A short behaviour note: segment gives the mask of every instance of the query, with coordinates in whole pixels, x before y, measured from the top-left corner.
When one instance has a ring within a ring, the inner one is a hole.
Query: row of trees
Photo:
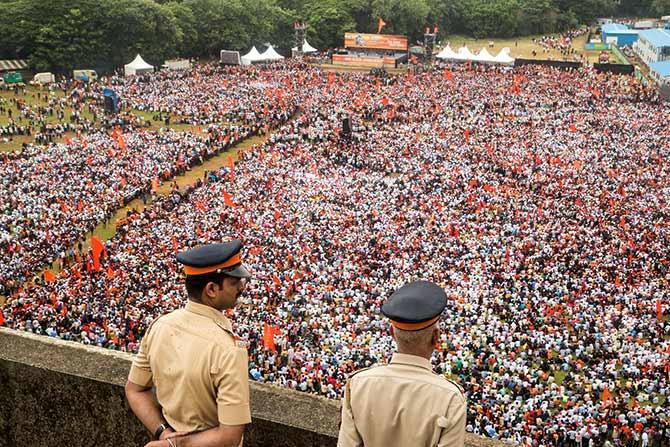
[[[28,58],[35,70],[67,70],[78,67],[96,67],[104,70],[122,65],[140,52],[152,64],[159,65],[167,58],[175,56],[215,56],[220,49],[247,50],[252,44],[259,45],[270,42],[281,48],[292,47],[292,22],[303,21],[309,24],[307,38],[317,48],[339,47],[345,31],[376,32],[377,18],[382,17],[387,24],[383,32],[409,35],[412,42],[419,40],[426,25],[438,25],[442,34],[466,34],[478,37],[508,37],[521,35],[554,33],[592,20],[596,17],[615,15],[640,16],[655,16],[670,14],[670,0],[169,0],[0,0],[0,58]]]

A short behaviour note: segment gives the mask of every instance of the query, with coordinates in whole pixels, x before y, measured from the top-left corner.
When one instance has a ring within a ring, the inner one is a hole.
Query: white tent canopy
[[[128,64],[124,66],[126,76],[134,75],[143,73],[148,72],[154,72],[154,67],[143,60],[141,56],[138,53],[134,60]]]
[[[474,60],[474,56],[466,46],[460,47],[457,53],[456,58],[460,60]]]
[[[251,50],[248,53],[241,57],[242,64],[245,65],[249,65],[253,62],[256,62],[264,59],[262,58],[261,54],[258,51],[254,45]]]
[[[277,53],[272,46],[273,45],[270,45],[265,52],[261,54],[261,60],[267,61],[271,61],[284,59],[284,57]]]
[[[453,51],[449,45],[447,45],[436,57],[436,58],[443,59],[455,59],[457,58],[457,54]]]
[[[482,48],[477,55],[473,54],[466,46],[460,47],[457,53],[452,50],[448,44],[436,57],[445,60],[468,61],[480,62],[484,63],[513,64],[515,60],[509,54],[511,50],[507,47],[503,48],[497,56],[491,55],[486,48]]]
[[[307,41],[306,38],[302,46],[302,52],[305,53],[310,53],[317,52],[318,50],[310,45]],[[293,46],[292,51],[297,51],[297,47],[294,47]]]
[[[505,64],[509,65],[514,63],[515,59],[513,58],[509,55],[510,51],[511,50],[508,47],[502,48],[498,55],[494,58],[497,63]]]
[[[496,61],[494,57],[488,52],[486,48],[482,48],[479,53],[475,56],[473,60],[475,61],[482,62],[494,62]]]

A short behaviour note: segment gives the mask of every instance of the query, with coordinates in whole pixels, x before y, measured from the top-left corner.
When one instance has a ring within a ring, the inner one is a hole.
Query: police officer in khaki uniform
[[[125,390],[130,407],[156,439],[145,447],[241,446],[245,425],[251,423],[248,376],[248,358],[246,349],[238,346],[229,321],[221,310],[233,308],[244,289],[250,274],[242,264],[240,255],[241,241],[236,241],[202,246],[177,254],[177,260],[184,265],[185,283],[189,300],[185,307],[157,319],[147,330],[131,368]],[[151,387],[156,389],[155,399]]]
[[[372,367],[355,372],[348,379],[342,404],[342,418],[337,447],[364,446],[370,447],[417,446],[463,446],[466,421],[466,400],[459,386],[432,371],[430,360],[435,345],[439,340],[438,320],[446,305],[446,295],[443,289],[429,281],[418,281],[406,285],[397,290],[382,307],[382,313],[390,319],[393,336],[398,348],[388,365]]]

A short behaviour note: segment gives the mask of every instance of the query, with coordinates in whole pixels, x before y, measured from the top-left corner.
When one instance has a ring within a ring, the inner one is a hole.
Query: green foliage
[[[376,32],[378,17],[388,23],[382,32],[408,35],[411,42],[420,40],[425,27],[439,26],[441,34],[461,34],[479,37],[507,37],[522,35],[555,33],[591,21],[596,17],[613,15],[642,16],[670,15],[670,0],[48,0],[0,0],[2,11],[0,18],[0,58],[27,58],[34,69],[64,71],[74,68],[120,67],[139,53],[151,64],[160,65],[169,57],[216,56],[221,48],[247,51],[252,45],[263,46],[268,41],[286,52],[293,46],[293,23],[299,20],[309,24],[307,38],[318,48],[329,48],[341,46],[346,31]]]
[[[670,0],[653,0],[650,8],[655,15],[660,17],[661,16],[670,15]]]

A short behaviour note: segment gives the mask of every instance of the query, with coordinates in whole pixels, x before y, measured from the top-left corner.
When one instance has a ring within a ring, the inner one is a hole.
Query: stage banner
[[[338,55],[336,54],[332,56],[332,61],[334,65],[362,66],[367,67],[396,67],[396,62],[395,58],[387,57],[370,57],[350,55]]]
[[[407,51],[408,45],[408,41],[406,36],[394,35],[371,34],[353,33],[345,33],[345,48],[372,49],[381,49],[397,51]]]

